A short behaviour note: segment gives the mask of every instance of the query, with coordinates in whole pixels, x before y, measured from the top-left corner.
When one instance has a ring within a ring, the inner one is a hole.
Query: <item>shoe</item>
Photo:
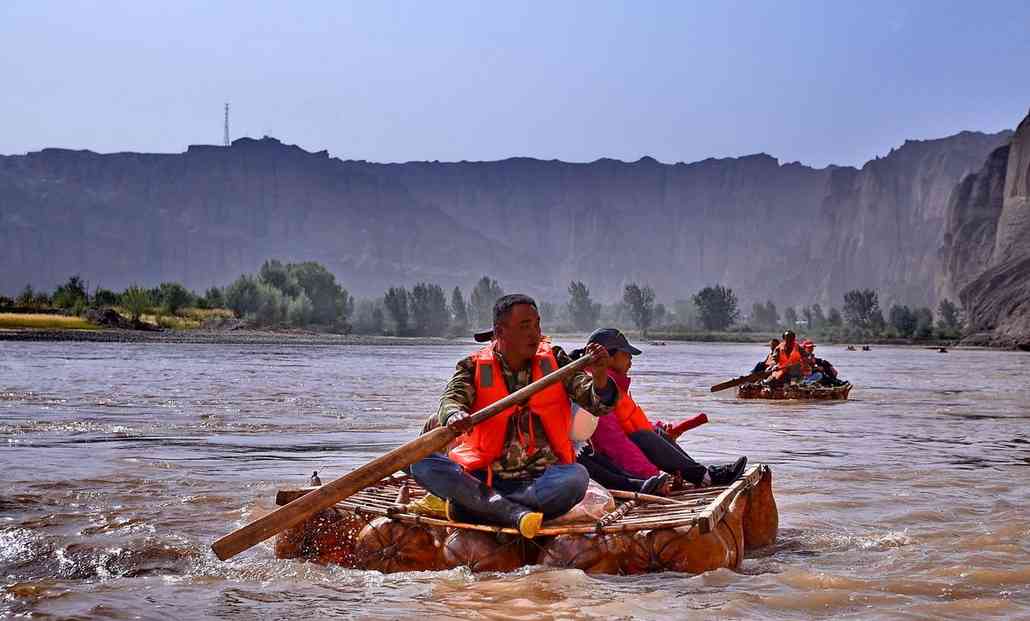
[[[748,460],[746,456],[742,456],[732,464],[714,466],[710,466],[708,470],[712,481],[712,485],[719,486],[728,485],[734,481],[742,475],[746,468]]]
[[[641,493],[652,495],[663,495],[658,493],[670,480],[670,476],[665,473],[658,473],[660,474],[648,478],[643,483],[640,490]]]
[[[518,530],[523,537],[530,539],[534,538],[540,529],[543,519],[543,513],[537,512],[528,512],[521,515],[518,520]]]

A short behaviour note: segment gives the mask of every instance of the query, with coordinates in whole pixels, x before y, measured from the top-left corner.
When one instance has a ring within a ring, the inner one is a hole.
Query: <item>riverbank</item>
[[[125,343],[169,343],[243,345],[314,345],[323,346],[342,345],[416,346],[435,345],[469,345],[472,339],[457,339],[434,337],[404,337],[361,335],[345,335],[299,330],[261,330],[241,329],[225,331],[197,329],[193,330],[179,330],[147,331],[112,329],[82,329],[76,330],[42,329],[0,329],[0,341],[76,342]]]
[[[77,329],[31,328],[0,329],[0,341],[132,343],[157,343],[323,346],[377,345],[382,346],[409,346],[451,345],[467,347],[477,346],[470,338],[420,337],[404,337],[377,335],[347,335],[299,329],[264,330],[252,328],[171,330],[152,331],[109,328]],[[633,332],[626,332],[632,341],[646,345],[666,342],[729,343],[764,344],[779,335],[771,333],[704,332],[700,333],[651,333],[646,339]],[[892,346],[926,348],[1013,348],[994,345],[985,340],[970,343],[938,340],[876,339],[861,341],[840,341],[816,339],[819,344]],[[551,334],[556,341],[585,341],[587,335],[578,333]]]

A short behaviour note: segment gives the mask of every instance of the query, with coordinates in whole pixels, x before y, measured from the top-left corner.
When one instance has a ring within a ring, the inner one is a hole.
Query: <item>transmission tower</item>
[[[224,147],[230,147],[229,119],[229,103],[225,103],[224,110]]]

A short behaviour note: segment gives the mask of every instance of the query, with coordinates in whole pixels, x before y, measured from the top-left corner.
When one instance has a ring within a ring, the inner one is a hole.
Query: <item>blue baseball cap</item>
[[[643,352],[630,344],[624,334],[616,328],[602,328],[594,331],[588,338],[588,343],[596,343],[604,347],[610,351],[623,351],[632,355],[639,355]]]

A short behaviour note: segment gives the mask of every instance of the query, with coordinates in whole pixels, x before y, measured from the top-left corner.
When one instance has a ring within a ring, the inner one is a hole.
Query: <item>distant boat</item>
[[[870,346],[866,345],[863,345],[862,347],[862,351],[870,351]]]
[[[856,349],[854,346],[850,345],[848,345],[846,349],[848,351],[856,351]]]

